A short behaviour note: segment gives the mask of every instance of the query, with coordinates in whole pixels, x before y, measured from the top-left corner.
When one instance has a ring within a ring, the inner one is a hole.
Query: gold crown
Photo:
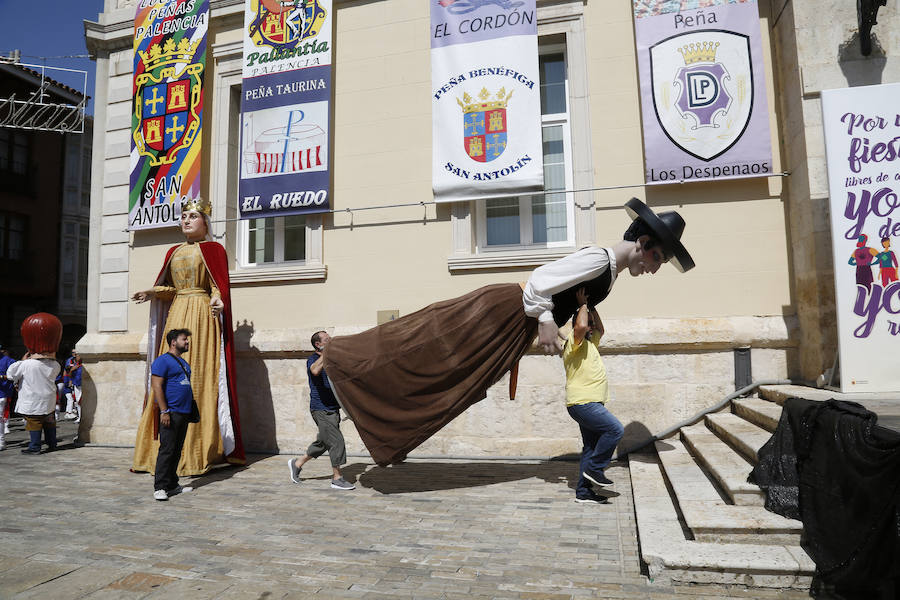
[[[166,40],[161,47],[159,43],[151,45],[146,52],[142,51],[138,51],[141,56],[147,71],[152,71],[158,67],[178,63],[191,63],[193,55],[201,41],[192,44],[188,38],[184,37],[176,44],[171,38]]]
[[[194,211],[211,216],[211,205],[209,201],[199,197],[190,200],[182,205],[182,212]]]
[[[502,108],[506,108],[508,102],[513,92],[511,91],[507,95],[504,87],[499,90],[493,100],[491,93],[484,87],[478,94],[479,100],[475,100],[466,92],[461,100],[457,98],[457,102],[462,109],[463,113],[469,113]]]
[[[715,62],[717,50],[720,42],[708,42],[692,43],[677,49],[682,55],[685,65],[702,62]]]

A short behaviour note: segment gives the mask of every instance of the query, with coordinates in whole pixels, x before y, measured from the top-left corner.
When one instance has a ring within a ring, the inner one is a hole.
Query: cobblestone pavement
[[[616,482],[609,505],[586,505],[573,502],[577,463],[421,460],[383,469],[362,458],[351,458],[343,473],[358,489],[348,492],[330,489],[327,457],[307,464],[301,485],[290,483],[286,456],[252,456],[248,467],[222,469],[192,480],[196,490],[159,503],[152,498],[152,477],[129,472],[131,449],[73,446],[74,424],[60,424],[64,444],[58,452],[32,456],[20,454],[26,434],[17,418],[0,462],[0,598],[88,599],[189,598],[193,599],[400,598],[499,598],[534,599],[614,598],[807,598],[806,593],[713,586],[672,586],[650,581],[641,573],[628,471],[623,465],[610,468],[607,474]]]

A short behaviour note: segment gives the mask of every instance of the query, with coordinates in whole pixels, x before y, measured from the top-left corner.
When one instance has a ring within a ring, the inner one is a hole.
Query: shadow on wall
[[[849,87],[853,87],[880,84],[886,63],[886,53],[874,31],[871,35],[871,44],[872,50],[869,56],[862,55],[861,51],[859,31],[855,31],[852,36],[840,45],[838,49],[838,63]]]
[[[236,358],[237,382],[241,432],[246,452],[267,453],[277,454],[279,450],[276,435],[276,426],[271,386],[267,367],[258,350],[251,346],[251,339],[254,332],[254,323],[245,320],[237,325],[234,334]]]
[[[91,367],[97,365],[83,360],[82,378],[81,419],[79,424],[77,437],[78,444],[91,443],[90,433],[94,425],[97,407],[97,389],[90,375]],[[121,400],[125,402],[138,402],[142,407],[143,398],[127,398]]]

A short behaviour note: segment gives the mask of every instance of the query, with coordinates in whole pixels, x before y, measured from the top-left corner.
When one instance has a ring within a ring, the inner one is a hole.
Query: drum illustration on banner
[[[478,162],[490,162],[499,157],[507,147],[507,104],[512,94],[512,90],[507,94],[505,88],[501,88],[493,100],[492,95],[486,88],[482,88],[478,95],[480,102],[476,101],[466,92],[461,100],[457,98],[457,102],[463,111],[463,136],[465,150],[469,157]]]
[[[328,102],[318,102],[295,106],[279,107],[246,113],[243,117],[243,179],[249,179],[274,174],[324,171],[328,169],[327,159],[328,155],[327,136],[324,128],[318,124],[322,118],[327,125]]]
[[[201,100],[201,81],[204,65],[192,62],[198,43],[192,44],[188,38],[182,38],[177,45],[169,38],[161,48],[159,44],[151,45],[147,52],[139,51],[147,72],[138,75],[135,81],[137,88],[134,101],[135,117],[140,123],[133,133],[134,142],[139,154],[148,158],[150,167],[174,163],[182,149],[190,147],[200,127],[198,112]]]
[[[749,36],[727,31],[706,30],[681,34],[666,39],[650,47],[650,63],[653,105],[657,119],[666,136],[682,150],[700,160],[709,161],[724,154],[740,139],[750,122],[754,93],[754,86]]]

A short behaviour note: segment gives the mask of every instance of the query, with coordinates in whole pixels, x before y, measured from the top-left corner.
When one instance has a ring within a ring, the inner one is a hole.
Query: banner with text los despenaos
[[[437,202],[485,198],[498,195],[539,190],[543,188],[543,173],[536,6],[534,0],[508,0],[487,2],[479,0],[431,0],[432,113],[433,127],[433,192]]]
[[[203,94],[202,84],[204,75],[209,14],[209,0],[139,0],[136,9],[134,40],[134,65],[128,230],[138,230],[177,225],[180,219],[182,204],[200,197],[201,137]]]
[[[332,63],[332,0],[246,0],[245,10],[239,189],[238,205],[241,219],[291,215],[328,211],[330,207],[330,169],[329,165]]]
[[[756,0],[633,0],[635,34],[639,73],[645,158],[645,182],[652,183],[711,180],[761,176],[772,173],[771,143],[758,9]]]
[[[900,370],[897,357],[900,350],[900,282],[898,278],[898,258],[892,243],[900,238],[900,108],[896,103],[900,93],[900,83],[821,91],[829,187],[841,392],[900,392]]]

